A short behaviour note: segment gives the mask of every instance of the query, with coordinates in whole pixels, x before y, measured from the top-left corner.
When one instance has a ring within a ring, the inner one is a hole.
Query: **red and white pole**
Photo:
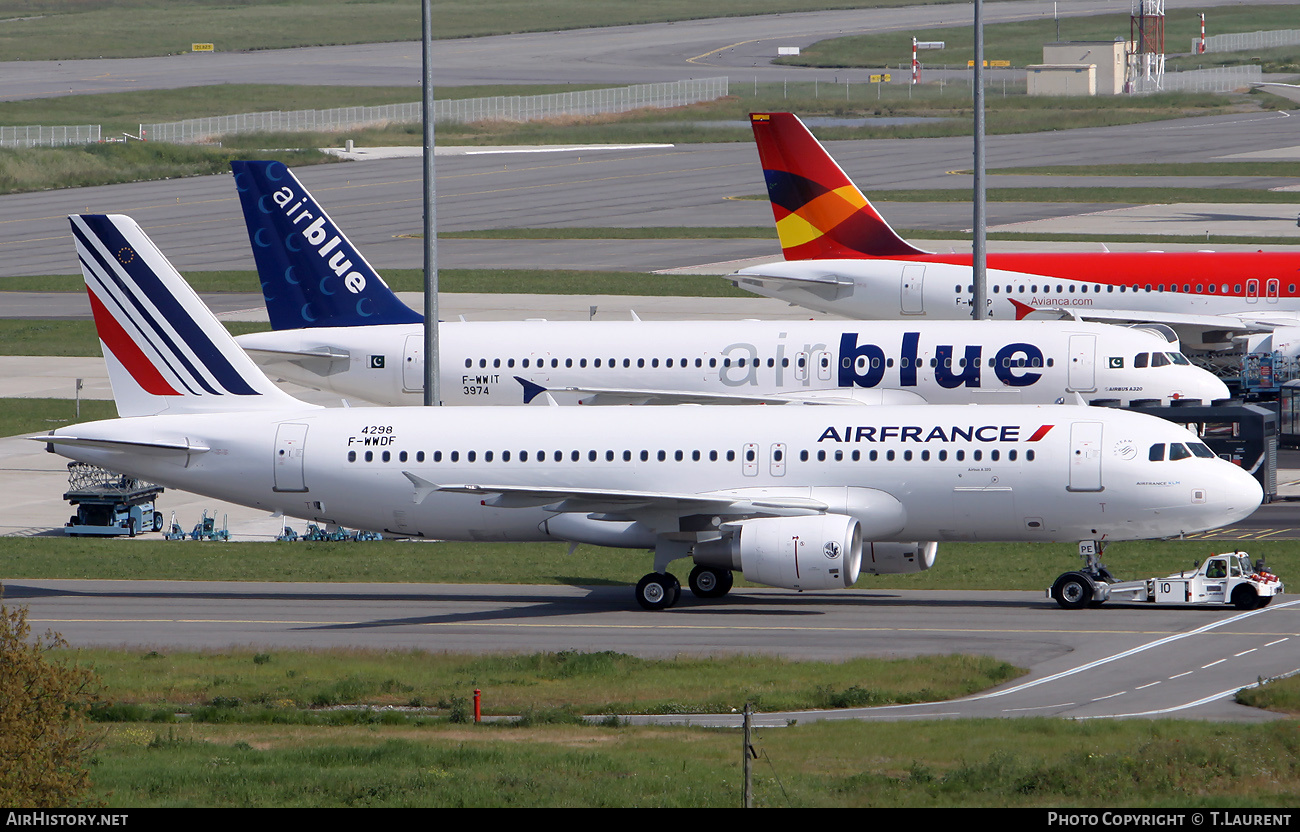
[[[912,70],[911,83],[914,85],[920,83],[919,63],[917,57],[917,40],[914,36],[912,40]]]
[[[1205,13],[1200,13],[1200,40],[1198,48],[1198,54],[1204,54],[1206,51],[1206,41],[1205,18]]]

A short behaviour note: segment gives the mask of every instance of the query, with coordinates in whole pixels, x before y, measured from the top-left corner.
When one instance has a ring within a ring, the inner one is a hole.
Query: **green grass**
[[[712,275],[662,275],[637,272],[610,272],[577,270],[439,269],[439,293],[551,294],[648,296],[727,297],[749,298],[753,296]],[[260,285],[254,271],[186,272],[186,281],[199,293],[235,292],[260,294]],[[0,291],[43,292],[84,292],[84,281],[76,275],[0,277]],[[390,269],[383,272],[384,280],[395,292],[423,292],[424,278],[422,269]],[[40,331],[46,322],[15,322],[11,324],[18,333]],[[17,349],[15,340],[0,337],[0,350]],[[5,334],[6,321],[0,320],[0,334]],[[40,354],[20,351],[7,354]],[[97,354],[82,352],[68,354]],[[85,332],[93,333],[93,326]]]
[[[96,357],[102,354],[99,340],[92,320],[0,319],[0,355],[19,355],[77,357]],[[254,322],[226,322],[227,329],[235,335],[270,329],[269,324]]]
[[[109,726],[97,752],[92,772],[95,794],[110,807],[484,806],[553,807],[738,807],[741,799],[739,731],[649,727],[491,726],[305,728],[299,726],[243,725]],[[880,723],[828,722],[755,732],[754,794],[757,807],[980,807],[1045,808],[1279,808],[1300,806],[1300,728],[1293,722],[1253,725],[1163,721],[1071,722],[1043,718]]]
[[[390,0],[196,0],[182,4],[165,0],[116,0],[111,4],[66,0],[5,0],[0,3],[0,18],[9,19],[0,29],[0,50],[11,60],[30,60],[142,56],[189,52],[194,41],[214,43],[219,52],[325,45],[420,40],[420,4]],[[433,36],[440,39],[720,17],[817,10],[912,5],[916,0],[824,0],[812,3],[789,0],[717,0],[705,5],[687,0],[639,0],[635,2],[583,2],[579,0],[551,0],[542,4],[521,0],[433,0]],[[414,67],[420,66],[417,48]]]
[[[1176,176],[1300,178],[1300,162],[1288,161],[1272,161],[1268,162],[1231,162],[1071,165],[1013,167],[991,169],[986,172],[992,175],[1098,176]]]
[[[895,704],[942,700],[968,695],[1017,677],[1024,672],[994,659],[949,655],[908,659],[862,658],[839,662],[807,662],[760,656],[677,657],[669,659],[645,659],[612,652],[566,652],[523,655],[471,655],[420,650],[255,651],[251,649],[205,652],[87,649],[68,652],[71,659],[94,666],[114,706],[101,709],[101,722],[148,714],[162,719],[161,710],[190,711],[197,706],[220,708],[224,713],[203,715],[214,721],[266,720],[268,710],[278,711],[287,722],[293,711],[341,706],[412,707],[445,717],[457,697],[468,698],[476,688],[482,690],[484,715],[514,715],[536,708],[562,708],[578,714],[679,713],[720,713],[751,703],[765,711]]]
[[[1042,63],[1042,45],[1059,41],[1109,41],[1130,35],[1129,15],[1102,15],[1087,17],[1065,17],[1057,23],[1050,18],[984,26],[985,60],[1008,60],[1016,67]],[[878,34],[827,39],[802,50],[800,55],[776,59],[778,63],[802,66],[879,68],[911,65],[911,32],[886,32]],[[1209,35],[1295,27],[1300,6],[1222,6],[1208,10]],[[920,40],[946,42],[943,50],[918,53],[923,65],[963,67],[974,57],[972,28],[968,25],[953,28],[929,29],[915,33]],[[1169,54],[1189,51],[1192,38],[1200,36],[1199,8],[1169,8],[1165,16],[1165,43]],[[1213,55],[1194,56],[1194,65],[1209,65]],[[1260,53],[1259,49],[1248,53],[1237,53],[1237,62]],[[1296,69],[1264,68],[1264,72],[1288,72]]]
[[[582,545],[572,557],[566,543],[426,542],[390,541],[359,543],[306,542],[288,543],[260,542],[221,543],[165,541],[153,536],[108,540],[58,537],[0,537],[0,575],[7,579],[42,578],[52,579],[384,582],[407,583],[502,583],[501,563],[511,563],[508,582],[529,585],[594,586],[632,586],[645,574],[649,561],[643,552]],[[857,589],[1045,590],[1059,574],[1079,566],[1074,544],[1022,543],[942,543],[935,568],[918,574],[862,576]],[[1104,560],[1120,579],[1169,575],[1210,554],[1232,550],[1233,541],[1136,541],[1111,544]],[[1239,544],[1254,557],[1266,557],[1270,566],[1285,582],[1300,574],[1300,541],[1244,541]],[[160,511],[169,511],[166,493],[159,500]],[[198,518],[184,516],[177,520],[185,527]]]
[[[147,142],[93,144],[77,147],[49,148],[0,148],[0,194],[6,194],[229,173],[231,160],[248,157],[245,152],[202,145],[181,145]],[[291,167],[340,161],[336,157],[308,148],[304,150],[270,150],[259,153],[259,157],[278,159]]]
[[[988,202],[1043,202],[1066,203],[1157,204],[1195,203],[1290,204],[1300,203],[1300,192],[1283,192],[1249,189],[1209,188],[1104,188],[1087,186],[1077,187],[1070,186],[1053,188],[988,188],[986,197]],[[970,189],[926,189],[922,190],[872,190],[868,196],[874,201],[896,202],[971,202]]]
[[[77,404],[71,396],[74,391],[69,389],[70,398],[60,399],[0,399],[0,436],[11,436],[33,433],[42,433],[71,424],[114,418],[118,416],[115,404],[111,401],[82,399],[80,403],[80,416],[77,415]]]

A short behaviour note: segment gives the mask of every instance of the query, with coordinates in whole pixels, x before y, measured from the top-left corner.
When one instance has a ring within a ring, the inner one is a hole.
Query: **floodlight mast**
[[[974,0],[974,72],[973,95],[974,129],[973,226],[973,270],[972,319],[983,320],[988,318],[985,241],[986,237],[985,170],[984,135],[985,131],[983,75],[984,51],[982,20],[982,0]]]
[[[424,264],[424,388],[423,405],[435,406],[441,404],[439,378],[437,241],[436,232],[436,215],[434,105],[432,67],[431,0],[422,0],[423,80],[423,170],[424,192],[423,196]]]

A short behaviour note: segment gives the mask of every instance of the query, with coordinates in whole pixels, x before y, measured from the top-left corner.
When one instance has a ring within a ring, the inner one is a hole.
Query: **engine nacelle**
[[[835,514],[799,517],[761,518],[728,525],[735,533],[723,540],[697,544],[694,549],[694,561],[698,564],[743,572],[746,579],[761,584],[789,589],[808,590],[838,589],[852,586],[859,576],[863,545],[860,525],[856,518]]]
[[[933,567],[937,553],[937,541],[908,543],[887,543],[869,542],[864,545],[861,569],[863,573],[876,575],[914,573],[924,571]]]

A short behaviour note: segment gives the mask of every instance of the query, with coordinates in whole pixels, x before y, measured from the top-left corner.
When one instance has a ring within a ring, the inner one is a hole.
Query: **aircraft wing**
[[[723,494],[700,494],[645,491],[479,484],[435,484],[409,471],[403,471],[414,487],[413,502],[419,503],[434,492],[483,495],[486,505],[509,508],[545,506],[550,511],[635,515],[645,513],[682,515],[706,512],[729,517],[783,516],[819,514],[831,508],[826,502],[808,497],[766,495],[758,498]]]

